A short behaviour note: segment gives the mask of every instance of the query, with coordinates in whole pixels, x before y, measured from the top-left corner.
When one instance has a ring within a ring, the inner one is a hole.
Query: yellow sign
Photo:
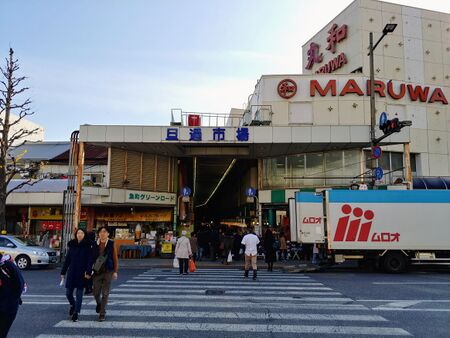
[[[161,252],[165,254],[169,254],[172,253],[172,243],[168,242],[164,242],[166,243],[162,243],[162,245]]]
[[[63,212],[61,207],[30,207],[30,219],[43,220],[62,220],[63,216]],[[81,213],[80,219],[83,220],[87,220],[87,210],[84,208],[82,208]]]
[[[96,221],[119,222],[133,222],[131,221],[140,222],[171,222],[173,210],[169,209],[157,209],[159,210],[141,211],[135,211],[132,213],[128,211],[127,212],[123,211],[113,212],[115,211],[101,211],[96,214]]]

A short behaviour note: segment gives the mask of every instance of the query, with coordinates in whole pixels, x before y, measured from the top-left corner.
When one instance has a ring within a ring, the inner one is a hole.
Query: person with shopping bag
[[[177,258],[179,266],[179,274],[182,275],[186,275],[188,274],[189,264],[189,260],[192,255],[191,245],[189,240],[186,236],[187,232],[183,230],[180,238],[178,238],[175,249],[175,257]]]

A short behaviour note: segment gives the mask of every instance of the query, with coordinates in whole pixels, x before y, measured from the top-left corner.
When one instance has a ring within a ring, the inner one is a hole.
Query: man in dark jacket
[[[109,230],[107,226],[102,226],[97,231],[99,238],[94,244],[93,249],[93,259],[94,263],[93,270],[94,273],[93,278],[93,291],[96,302],[96,312],[99,313],[99,321],[105,321],[106,308],[110,291],[112,279],[116,280],[118,277],[118,258],[117,253],[114,247],[114,242],[109,239]]]
[[[25,285],[24,280],[20,271],[15,264],[0,253],[0,338],[6,338],[10,328],[17,314],[18,309],[21,302],[21,295]]]

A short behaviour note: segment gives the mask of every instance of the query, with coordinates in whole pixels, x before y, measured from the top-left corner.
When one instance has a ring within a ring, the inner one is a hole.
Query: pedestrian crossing
[[[98,322],[95,310],[95,302],[91,297],[85,299],[79,322],[60,320],[47,332],[40,334],[37,338],[138,337],[214,338],[219,337],[237,338],[242,337],[257,338],[280,337],[320,337],[329,335],[346,337],[411,336],[408,332],[361,304],[335,290],[329,286],[319,282],[309,275],[259,271],[257,280],[243,279],[243,271],[236,269],[200,269],[190,275],[178,275],[175,270],[151,269],[114,286],[110,293],[106,322]],[[63,296],[54,298],[55,303],[66,303]],[[30,301],[39,302],[39,296]]]

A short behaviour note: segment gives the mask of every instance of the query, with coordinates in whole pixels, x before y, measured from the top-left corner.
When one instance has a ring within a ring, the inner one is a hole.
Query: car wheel
[[[404,271],[406,267],[406,260],[403,254],[397,252],[393,252],[385,255],[384,260],[384,268],[386,272],[391,273],[399,273]]]
[[[29,257],[25,255],[19,255],[15,260],[17,265],[20,270],[24,270],[29,269],[31,265],[31,261]]]

